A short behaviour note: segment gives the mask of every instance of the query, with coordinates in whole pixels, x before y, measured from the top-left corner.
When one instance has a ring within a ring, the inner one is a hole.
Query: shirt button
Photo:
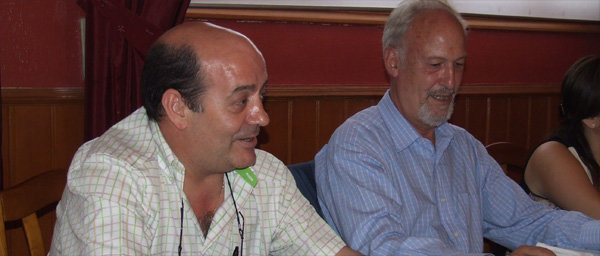
[[[455,232],[452,234],[456,237],[458,237],[458,233],[456,232]]]
[[[447,199],[443,198],[442,197],[441,202],[445,202],[446,200]]]

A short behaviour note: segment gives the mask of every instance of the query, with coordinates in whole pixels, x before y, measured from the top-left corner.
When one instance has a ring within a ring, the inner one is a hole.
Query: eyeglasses
[[[236,216],[238,225],[238,229],[240,237],[240,246],[236,246],[233,252],[232,256],[243,256],[244,229],[244,225],[245,221],[244,217],[241,211],[239,211],[235,200],[233,192],[227,172],[225,174],[230,192],[235,210],[236,212]],[[181,214],[180,223],[180,233],[178,251],[178,255],[181,256],[182,248],[183,221],[184,217],[184,203],[182,197],[181,202],[181,206],[180,210]]]

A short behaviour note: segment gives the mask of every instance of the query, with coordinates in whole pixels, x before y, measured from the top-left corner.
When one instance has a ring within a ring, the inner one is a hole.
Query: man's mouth
[[[237,140],[248,143],[252,143],[256,141],[259,134],[259,131],[253,131],[253,133],[248,134],[240,136],[239,137]]]
[[[251,142],[257,137],[250,137],[241,139],[239,140],[246,142]]]
[[[431,97],[437,100],[444,101],[446,101],[452,99],[453,95],[452,94],[450,95],[431,95]]]
[[[436,100],[441,101],[452,101],[455,95],[455,90],[451,89],[442,88],[437,90],[431,91],[428,92],[428,96],[431,97]]]
[[[258,136],[260,132],[260,128],[259,127],[255,127],[257,128],[250,129],[246,131],[242,131],[242,134],[239,134],[239,136],[236,136],[238,141],[246,142],[247,143],[251,143],[256,142]]]

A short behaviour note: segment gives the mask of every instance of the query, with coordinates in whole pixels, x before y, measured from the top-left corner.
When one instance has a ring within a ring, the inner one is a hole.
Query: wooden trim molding
[[[387,11],[350,11],[316,10],[278,9],[251,9],[229,8],[210,8],[190,7],[186,13],[186,18],[193,19],[223,19],[246,20],[269,21],[315,22],[326,23],[363,24],[380,25],[384,25],[390,12]],[[470,15],[466,14],[464,16],[470,28],[475,29],[485,29],[531,31],[557,32],[600,33],[600,21],[578,21],[562,20],[539,18],[530,18],[494,16]]]
[[[382,95],[388,90],[389,86],[385,85],[361,86],[267,86],[266,90],[267,96],[278,97],[343,96],[352,96],[356,95],[365,96],[378,96]],[[42,102],[46,103],[59,101],[62,102],[84,102],[84,88],[77,87],[71,88],[1,88],[1,98],[3,104],[26,103],[38,103]],[[465,94],[469,95],[480,94],[494,95],[501,94],[551,94],[560,93],[560,85],[464,85],[459,89],[459,94]]]
[[[230,19],[253,20],[278,21],[312,22],[331,23],[366,24],[384,24],[390,12],[363,12],[341,11],[328,11],[306,10],[288,10],[266,9],[238,9],[216,8],[207,8],[189,7],[186,13],[186,18],[197,19]]]
[[[560,20],[546,19],[505,17],[495,16],[482,16],[464,15],[470,28],[479,29],[509,30],[522,31],[556,32],[590,33],[600,33],[600,22],[596,21],[580,21]]]
[[[314,96],[351,96],[355,95],[368,96],[376,96],[383,95],[388,88],[388,86],[267,86],[266,91],[267,97],[273,96],[274,97],[291,97]]]
[[[555,84],[553,85],[464,85],[460,87],[458,94],[470,95],[481,94],[491,95],[510,94],[553,94],[560,93],[560,84]]]
[[[42,102],[47,103],[60,101],[61,102],[83,102],[84,98],[84,89],[81,87],[55,88],[28,88],[22,87],[14,88],[10,87],[6,88],[2,87],[1,90],[1,98],[3,104],[28,103]]]
[[[291,97],[314,96],[352,96],[356,95],[365,96],[378,96],[382,95],[388,90],[389,86],[385,85],[378,85],[374,86],[268,86],[266,89],[267,97]],[[553,94],[560,93],[560,85],[466,85],[461,87],[458,94],[463,95],[473,95],[480,94],[491,95],[514,94]]]

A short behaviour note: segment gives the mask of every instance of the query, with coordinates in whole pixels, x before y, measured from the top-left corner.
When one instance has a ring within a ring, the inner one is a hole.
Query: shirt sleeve
[[[283,177],[282,186],[282,190],[279,196],[280,212],[277,214],[280,219],[276,233],[273,236],[271,254],[274,255],[334,255],[346,245],[342,240],[319,215],[297,188],[293,177],[289,170],[282,164],[275,176]]]
[[[495,160],[481,146],[478,153],[481,164],[480,176],[484,178],[481,184],[482,198],[484,236],[509,248],[514,249],[522,245],[535,245],[538,241],[564,248],[600,250],[600,221],[592,219],[578,212],[573,211],[555,210],[542,203],[533,201],[516,182],[506,176]]]
[[[409,231],[411,223],[407,222],[400,213],[410,206],[397,199],[400,191],[397,185],[386,169],[385,153],[377,151],[377,140],[365,139],[365,133],[358,136],[341,132],[335,135],[345,139],[333,139],[316,157],[318,197],[327,220],[348,244],[352,248],[366,255],[469,255],[451,248],[438,238],[421,236],[411,236]]]
[[[57,221],[50,255],[144,255],[149,253],[150,243],[152,236],[147,227],[150,218],[142,208],[141,199],[141,193],[132,177],[124,174],[132,172],[115,160],[100,156],[94,156],[78,167],[72,167],[65,191],[57,209]]]

